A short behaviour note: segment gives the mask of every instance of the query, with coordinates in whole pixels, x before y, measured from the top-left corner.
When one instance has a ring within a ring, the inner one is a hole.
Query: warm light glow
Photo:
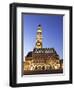
[[[32,66],[30,70],[33,70],[33,68]]]
[[[55,66],[55,69],[58,69],[58,66]]]

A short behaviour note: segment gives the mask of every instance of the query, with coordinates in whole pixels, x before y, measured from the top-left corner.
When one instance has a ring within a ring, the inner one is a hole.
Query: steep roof
[[[32,51],[28,52],[29,53],[25,56],[28,57],[32,57]]]

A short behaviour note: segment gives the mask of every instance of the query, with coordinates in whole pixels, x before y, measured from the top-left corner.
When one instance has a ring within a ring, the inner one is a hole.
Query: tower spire
[[[42,48],[42,27],[39,23],[37,30],[36,41],[36,48]]]

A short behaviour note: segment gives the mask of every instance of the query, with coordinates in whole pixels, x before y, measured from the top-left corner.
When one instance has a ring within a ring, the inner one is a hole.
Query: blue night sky
[[[28,52],[33,50],[34,46],[35,48],[36,38],[36,34],[38,25],[41,24],[42,26],[43,43],[43,48],[54,48],[59,56],[61,57],[59,58],[63,58],[63,16],[61,15],[43,15],[35,14],[37,15],[33,14],[23,14],[23,18],[22,16],[23,20],[23,46],[24,50],[23,48],[24,56],[27,55]]]

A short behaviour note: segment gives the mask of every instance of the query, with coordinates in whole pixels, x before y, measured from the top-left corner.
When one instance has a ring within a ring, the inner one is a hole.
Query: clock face
[[[37,45],[40,46],[42,44],[39,42],[37,42]]]
[[[39,47],[41,43],[39,42],[37,44]]]
[[[36,44],[37,46],[41,46],[42,45],[41,42],[37,41]]]

